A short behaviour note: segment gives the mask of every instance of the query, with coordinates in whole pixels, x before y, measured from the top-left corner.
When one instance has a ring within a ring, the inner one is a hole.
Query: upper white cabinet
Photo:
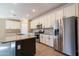
[[[49,28],[50,26],[50,14],[46,15],[46,28]]]
[[[63,18],[63,11],[64,13],[63,9],[64,8],[57,10],[55,16],[56,14],[56,20],[59,20]]]
[[[33,29],[34,25],[33,19],[30,23],[31,27],[29,28]]]
[[[78,16],[79,12],[79,4],[75,4],[76,6],[76,16],[79,17],[79,14]]]
[[[76,16],[76,4],[71,4],[73,5],[70,5],[64,8],[64,17]]]
[[[53,27],[53,22],[54,22],[54,20],[60,20],[60,19],[62,20],[64,17],[70,17],[70,16],[78,16],[78,4],[71,4],[50,12],[50,13],[48,13],[33,20],[31,23],[33,24],[31,24],[32,27],[31,28],[36,28],[36,25],[35,24],[42,24],[43,28],[52,28]],[[37,20],[37,21],[36,21]],[[32,22],[33,22],[33,23]]]
[[[50,27],[53,27],[53,25],[55,18],[55,12],[54,12],[50,14]]]
[[[43,29],[45,25],[44,24],[44,19],[45,18],[41,17],[41,21],[40,21],[42,25]]]
[[[41,24],[41,18],[36,18],[38,19],[35,19],[30,22],[31,24],[31,29],[36,29],[38,24]]]
[[[48,22],[47,18],[47,15],[45,15],[44,18],[44,25],[46,29],[48,25],[47,20]]]
[[[37,19],[31,21],[31,29],[35,29],[36,27],[36,23],[38,22],[34,21]]]

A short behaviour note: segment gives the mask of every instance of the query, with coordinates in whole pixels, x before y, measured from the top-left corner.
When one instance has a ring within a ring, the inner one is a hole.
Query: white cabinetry
[[[40,42],[47,45],[51,47],[53,47],[53,43],[54,43],[53,39],[53,35],[50,35],[40,34]]]
[[[45,44],[46,42],[46,35],[42,34],[40,34],[40,42]]]
[[[70,5],[64,8],[64,17],[76,16],[76,4],[71,4],[73,5]]]
[[[37,23],[35,18],[33,26],[34,25],[33,29],[34,28],[35,30],[36,26],[36,22]]]
[[[46,15],[46,20],[45,18],[46,25],[45,23],[46,28],[49,28],[49,15]]]
[[[46,41],[46,35],[43,35],[43,42],[45,45]]]
[[[50,46],[53,47],[54,47],[54,44],[53,35],[50,35]]]
[[[41,21],[42,23],[42,27],[45,28],[45,17],[42,17]]]
[[[45,19],[47,19],[45,15],[43,18],[44,29],[45,28],[47,27],[47,20]]]
[[[60,9],[56,11],[56,20],[59,20],[63,18],[63,9]]]
[[[50,46],[50,36],[48,35],[46,35],[46,45]]]
[[[43,40],[43,34],[40,34],[40,41],[42,44]]]
[[[55,18],[55,13],[54,12],[50,14],[50,27],[53,27],[53,25]]]
[[[36,20],[37,19],[31,21],[31,29],[35,29],[36,27],[36,22],[37,24]]]
[[[30,23],[30,28],[33,29],[33,19]]]

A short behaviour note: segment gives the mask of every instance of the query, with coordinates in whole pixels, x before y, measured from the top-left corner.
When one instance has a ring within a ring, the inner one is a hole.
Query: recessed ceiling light
[[[27,14],[26,17],[29,17],[31,15]]]
[[[16,12],[13,10],[11,10],[11,13],[14,14]]]
[[[36,12],[36,10],[34,9],[32,9],[32,12]]]
[[[13,17],[13,15],[10,15],[10,17]]]

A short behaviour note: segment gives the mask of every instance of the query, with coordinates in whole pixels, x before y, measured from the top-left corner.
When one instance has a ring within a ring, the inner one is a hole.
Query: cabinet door
[[[46,16],[44,16],[43,19],[44,27],[46,28],[47,27],[47,23]]]
[[[41,18],[42,20],[42,16],[37,22],[39,23],[37,24],[42,24],[41,20],[42,22]]]
[[[40,41],[42,44],[43,40],[43,36],[44,35],[40,34]]]
[[[56,20],[59,20],[63,18],[63,9],[59,9],[61,10],[57,10],[56,13]]]
[[[42,19],[41,23],[42,21],[42,27],[45,28],[45,17],[43,15]]]
[[[50,35],[50,46],[53,47],[54,46],[53,43],[54,42],[53,39],[53,35]]]
[[[43,34],[42,35],[42,43],[44,43]]]
[[[36,20],[34,20],[34,28],[36,28]]]
[[[51,20],[51,14],[49,14],[48,17],[48,27],[51,28],[52,26],[52,21],[51,23],[52,18]]]
[[[32,20],[30,23],[30,27],[32,30]]]
[[[50,15],[47,15],[46,18],[47,23],[46,26],[48,29],[50,26]]]
[[[33,20],[29,23],[31,23],[31,29],[33,29],[34,25]]]
[[[47,36],[43,35],[43,41],[44,45],[46,42],[46,38],[45,37]]]
[[[64,17],[76,16],[76,5],[74,4],[71,5],[64,8]]]
[[[46,45],[50,46],[50,40],[49,37],[50,39],[49,35],[46,35]]]
[[[55,13],[51,13],[50,16],[50,26],[53,27],[53,25],[55,18]]]

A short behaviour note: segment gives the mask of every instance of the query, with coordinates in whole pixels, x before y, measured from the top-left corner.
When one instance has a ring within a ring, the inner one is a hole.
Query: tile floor
[[[36,43],[36,52],[35,56],[66,56],[56,51],[52,48],[48,47],[47,46],[40,43]]]

